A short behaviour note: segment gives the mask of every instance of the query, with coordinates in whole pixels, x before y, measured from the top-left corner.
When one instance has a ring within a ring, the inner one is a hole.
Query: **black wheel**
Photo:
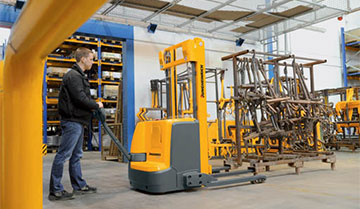
[[[253,181],[250,182],[253,184],[259,184],[265,182],[266,179],[265,178],[261,178]]]

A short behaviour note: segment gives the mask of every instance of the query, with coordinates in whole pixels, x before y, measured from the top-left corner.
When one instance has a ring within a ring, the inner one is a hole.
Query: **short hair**
[[[76,61],[76,62],[80,62],[82,57],[87,57],[93,52],[89,49],[84,47],[80,47],[76,49],[74,57],[75,57]]]

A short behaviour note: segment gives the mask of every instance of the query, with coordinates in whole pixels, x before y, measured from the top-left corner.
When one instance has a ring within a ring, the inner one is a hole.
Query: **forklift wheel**
[[[259,184],[265,182],[266,179],[265,178],[261,178],[253,181],[250,182],[253,184]]]

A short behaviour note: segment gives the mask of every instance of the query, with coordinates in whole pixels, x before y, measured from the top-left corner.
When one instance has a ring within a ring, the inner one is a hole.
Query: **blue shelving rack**
[[[87,41],[72,39],[68,39],[63,42],[69,44],[73,43],[80,44],[85,47],[93,47],[93,49],[96,44],[97,54],[98,59],[96,63],[97,67],[97,80],[90,80],[90,82],[97,84],[97,88],[98,92],[97,101],[101,101],[104,103],[115,103],[112,101],[102,99],[102,83],[113,85],[119,85],[121,81],[107,81],[102,78],[102,65],[106,65],[110,66],[119,70],[119,72],[123,73],[123,66],[122,62],[116,63],[107,62],[102,60],[102,47],[106,47],[109,49],[121,51],[121,55],[122,54],[122,42],[118,41],[121,45],[108,44],[103,42],[101,38],[93,38],[97,41]],[[44,69],[44,74],[43,97],[43,128],[43,137],[44,135],[43,143],[46,144],[47,142],[47,128],[50,126],[59,126],[60,121],[51,121],[51,124],[49,126],[50,121],[47,120],[47,104],[57,104],[57,99],[47,97],[47,84],[48,80],[52,79],[52,81],[59,82],[60,85],[61,78],[48,78],[46,74],[47,74],[47,63],[49,62],[66,63],[71,64],[76,62],[73,58],[65,57],[60,57],[52,55],[48,55],[48,60],[45,64]],[[101,141],[102,137],[101,130],[101,124],[99,121],[98,126],[98,137],[99,149],[101,152]],[[88,150],[92,150],[92,133],[93,132],[89,131],[87,146]],[[92,126],[92,122],[90,122],[89,130],[91,130]],[[74,37],[78,37],[75,34]]]
[[[348,80],[350,76],[350,78],[359,77],[360,79],[360,67],[358,70],[359,72],[348,73],[349,63],[353,58],[358,57],[359,57],[360,53],[360,37],[355,37],[357,36],[345,32],[343,27],[341,27],[341,47],[342,61],[343,75],[344,83],[344,87],[348,87]],[[347,49],[351,49],[355,51],[355,54],[349,59],[347,59]],[[346,42],[345,37],[345,36],[351,36],[358,39],[356,40],[358,41]],[[357,68],[353,66],[351,66],[354,68]]]

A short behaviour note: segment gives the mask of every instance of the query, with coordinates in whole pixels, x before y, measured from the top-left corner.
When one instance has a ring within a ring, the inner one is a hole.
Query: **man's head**
[[[75,57],[77,64],[81,67],[83,71],[88,70],[90,70],[92,66],[93,62],[94,56],[91,50],[87,48],[81,47],[75,51]]]

